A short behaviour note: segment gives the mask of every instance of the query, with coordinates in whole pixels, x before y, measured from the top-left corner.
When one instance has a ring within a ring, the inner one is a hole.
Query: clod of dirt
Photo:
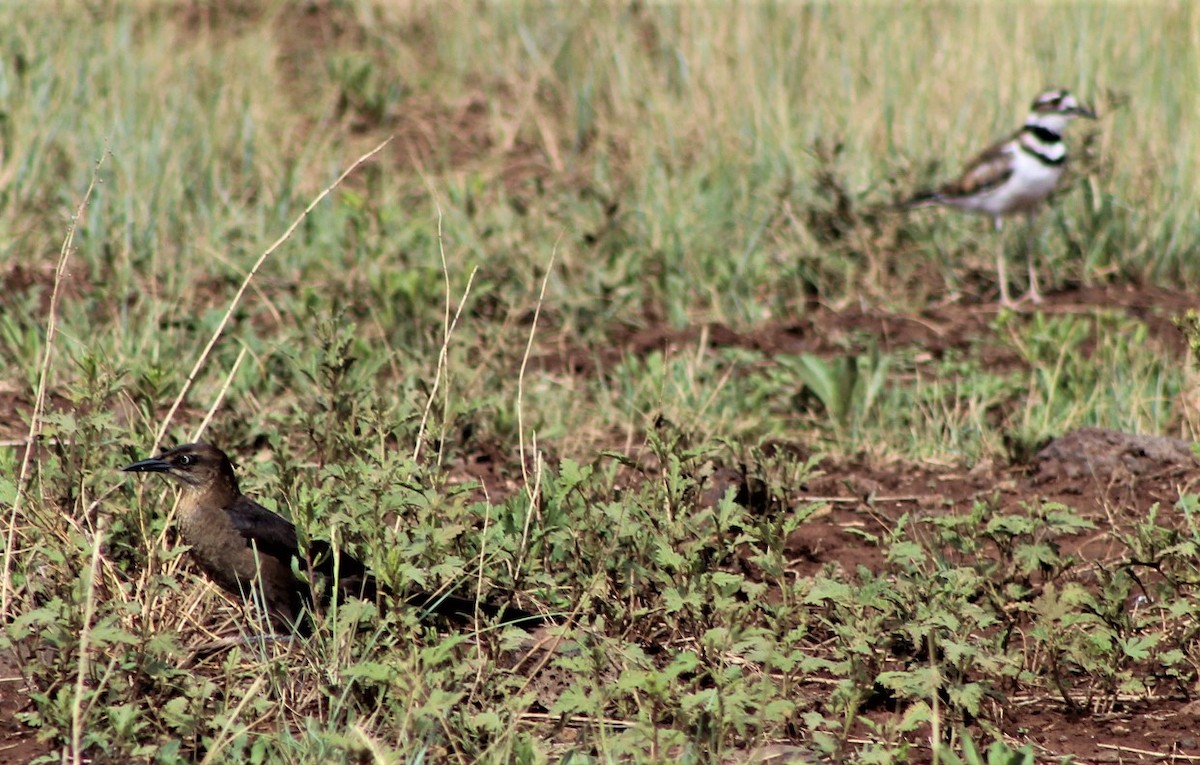
[[[1035,485],[1061,480],[1082,479],[1098,480],[1106,484],[1127,482],[1135,478],[1161,477],[1180,474],[1196,469],[1200,464],[1192,450],[1190,442],[1175,438],[1127,434],[1099,428],[1086,428],[1070,432],[1052,441],[1037,454],[1033,462],[1036,468]]]
[[[17,713],[27,710],[31,705],[29,698],[30,691],[25,685],[21,670],[23,662],[21,658],[6,650],[0,652],[0,753],[0,760],[7,762],[28,762],[45,755],[50,748],[48,743],[40,740],[37,735],[37,729],[18,722]]]

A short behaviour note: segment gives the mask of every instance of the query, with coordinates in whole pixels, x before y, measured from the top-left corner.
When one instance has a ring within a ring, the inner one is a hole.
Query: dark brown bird
[[[329,543],[314,541],[309,544],[307,560],[301,550],[294,524],[242,494],[230,459],[220,449],[205,443],[192,443],[168,450],[155,457],[124,466],[122,471],[161,473],[177,482],[183,488],[177,516],[180,535],[202,570],[227,592],[242,598],[260,595],[276,630],[310,632],[313,595],[308,585],[293,573],[293,560],[298,570],[305,571],[311,561],[312,571],[333,583],[336,571],[337,597],[376,598],[379,589],[374,577],[360,561],[343,552],[335,558]],[[486,617],[532,629],[544,623],[544,618],[517,609],[448,595],[417,593],[406,595],[405,602],[427,614],[437,614],[466,622],[478,611]],[[331,593],[325,593],[320,600],[327,603]]]

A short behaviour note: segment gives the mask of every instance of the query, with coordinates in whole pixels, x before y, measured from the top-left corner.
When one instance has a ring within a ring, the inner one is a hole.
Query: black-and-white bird
[[[1031,233],[1038,209],[1055,188],[1065,170],[1067,151],[1061,137],[1068,123],[1075,117],[1096,118],[1096,114],[1066,90],[1050,89],[1036,97],[1023,127],[1009,138],[990,147],[975,157],[956,180],[947,183],[932,191],[919,194],[901,205],[905,209],[929,206],[946,206],[990,216],[998,230],[1004,217],[1020,213],[1028,216]],[[1043,301],[1037,286],[1032,238],[1027,245],[1029,292],[1023,298],[1035,303]],[[1002,305],[1012,307],[1017,304],[1010,298],[1003,251],[997,250],[997,269]]]

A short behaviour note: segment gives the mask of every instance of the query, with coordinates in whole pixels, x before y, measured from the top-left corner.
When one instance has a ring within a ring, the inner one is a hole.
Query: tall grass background
[[[408,508],[433,527],[444,512],[463,512],[458,467],[485,442],[514,462],[510,487],[534,493],[513,447],[588,464],[604,452],[641,446],[660,420],[680,426],[697,442],[742,453],[769,437],[802,442],[828,453],[918,457],[966,464],[1002,452],[1011,433],[1031,442],[1082,424],[1192,435],[1187,365],[1119,311],[1018,322],[998,316],[986,339],[1019,357],[1019,368],[991,370],[970,353],[930,364],[916,348],[869,361],[881,381],[840,417],[796,405],[805,378],[795,361],[696,343],[635,359],[605,356],[615,336],[662,324],[678,330],[721,324],[743,333],[802,322],[818,306],[916,315],[971,287],[970,273],[990,270],[996,246],[1017,251],[1019,225],[995,235],[985,220],[930,211],[903,217],[888,210],[898,198],[953,174],[974,152],[1018,127],[1035,95],[1047,86],[1069,87],[1102,115],[1069,131],[1073,170],[1041,221],[1037,242],[1043,271],[1056,286],[1123,284],[1190,290],[1200,277],[1196,262],[1200,16],[1193,3],[1037,3],[494,4],[453,0],[440,3],[8,3],[0,11],[0,397],[4,438],[22,441],[42,375],[51,394],[32,480],[18,487],[18,447],[0,455],[1,498],[26,497],[8,564],[16,578],[6,619],[67,590],[99,586],[71,579],[66,562],[56,591],[30,585],[42,549],[61,562],[87,551],[98,512],[120,514],[133,500],[110,470],[144,451],[256,258],[354,159],[390,135],[393,141],[311,213],[255,277],[167,433],[182,441],[218,403],[209,437],[238,449],[246,460],[249,486],[320,519],[339,463],[365,459],[361,482],[421,484],[427,492],[381,502],[388,513]],[[55,347],[42,367],[54,267],[72,216],[101,158],[97,184],[78,223],[62,282]],[[231,705],[223,721],[247,734],[259,721],[288,745],[305,716]],[[136,561],[140,542],[162,543],[160,515],[113,521],[122,554]],[[123,608],[136,609],[147,588],[168,598],[146,573],[132,588],[123,563],[99,567]],[[94,735],[146,742],[183,729],[148,710],[141,734],[110,716]],[[567,349],[604,362],[593,375],[546,363]],[[344,698],[305,738],[357,714]],[[65,705],[80,714],[82,699],[40,703],[44,722]],[[532,581],[573,591],[556,573],[535,569]],[[159,599],[156,627],[184,628]],[[225,753],[228,739],[208,731],[205,747]],[[185,617],[203,621],[202,601],[191,595]],[[281,663],[276,694],[292,698]],[[849,360],[872,338],[847,341]],[[463,308],[449,340],[445,316]],[[420,735],[396,751],[420,752]]]

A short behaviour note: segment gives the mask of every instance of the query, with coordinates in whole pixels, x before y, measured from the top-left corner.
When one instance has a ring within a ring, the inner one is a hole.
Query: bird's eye
[[[179,466],[187,466],[192,465],[195,461],[195,456],[188,454],[186,454],[179,457],[178,462]]]

